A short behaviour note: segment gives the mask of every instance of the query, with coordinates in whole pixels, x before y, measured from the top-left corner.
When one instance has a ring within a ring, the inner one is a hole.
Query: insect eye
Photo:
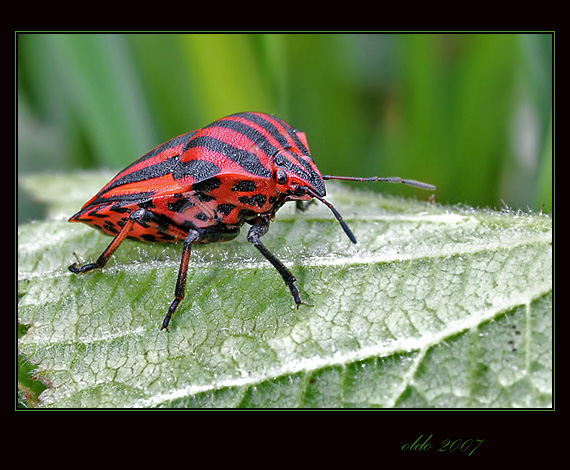
[[[277,179],[278,184],[283,185],[287,182],[287,175],[285,171],[281,169],[277,169],[275,173],[276,181]]]

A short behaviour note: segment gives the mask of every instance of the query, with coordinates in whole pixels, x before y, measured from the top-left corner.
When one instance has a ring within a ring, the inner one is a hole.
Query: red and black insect
[[[247,238],[277,270],[288,287],[297,306],[302,304],[293,274],[259,240],[267,231],[278,210],[288,201],[295,201],[302,211],[314,197],[330,209],[351,241],[356,244],[356,239],[336,209],[326,199],[325,180],[380,181],[406,184],[429,190],[436,190],[433,185],[397,177],[379,178],[359,178],[322,175],[310,155],[306,136],[277,117],[261,113],[245,112],[222,118],[205,127],[172,139],[151,151],[119,173],[75,214],[68,220],[87,224],[115,237],[94,263],[79,265],[75,263],[68,267],[73,273],[82,273],[98,268],[102,268],[126,237],[149,242],[184,242],[181,263],[175,289],[175,297],[162,323],[162,329],[166,329],[185,293],[187,270],[192,244],[226,241],[236,237],[244,223],[251,224]]]

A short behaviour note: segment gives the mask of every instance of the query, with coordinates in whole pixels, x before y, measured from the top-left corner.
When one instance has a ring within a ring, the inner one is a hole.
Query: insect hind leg
[[[149,211],[145,209],[140,209],[130,214],[130,215],[123,226],[108,246],[94,263],[88,263],[81,265],[74,263],[69,266],[69,270],[74,273],[84,273],[99,268],[103,268],[107,262],[131,230],[135,222],[139,222],[147,220],[152,220],[154,215]]]

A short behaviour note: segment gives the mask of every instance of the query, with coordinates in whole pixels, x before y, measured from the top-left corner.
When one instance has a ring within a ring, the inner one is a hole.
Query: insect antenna
[[[357,242],[355,237],[346,223],[343,219],[340,213],[336,210],[332,204],[308,188],[307,189],[307,193],[312,197],[317,199],[325,205],[331,210],[335,217],[339,222],[344,231],[351,241],[356,244]]]
[[[325,180],[330,180],[332,179],[349,181],[366,182],[381,182],[396,183],[400,183],[416,187],[427,190],[434,191],[436,190],[436,186],[426,183],[410,179],[405,179],[398,177],[367,177],[369,178],[352,177],[338,176],[324,175],[321,177]]]

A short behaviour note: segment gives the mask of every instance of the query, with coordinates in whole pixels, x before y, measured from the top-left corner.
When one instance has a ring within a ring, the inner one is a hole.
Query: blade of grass
[[[45,40],[52,44],[59,54],[59,76],[63,86],[69,87],[67,106],[75,110],[82,123],[81,129],[92,146],[98,163],[111,168],[122,168],[156,144],[153,126],[143,93],[125,41],[121,35],[111,34],[55,34],[45,36]]]

